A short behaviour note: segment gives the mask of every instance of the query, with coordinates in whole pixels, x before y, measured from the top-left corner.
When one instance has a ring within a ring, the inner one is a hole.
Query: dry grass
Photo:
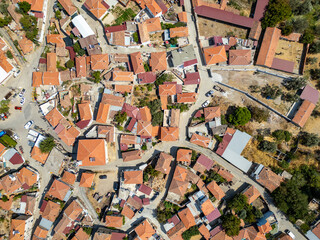
[[[247,34],[248,30],[241,28],[236,27],[226,24],[218,22],[204,18],[198,17],[199,23],[199,31],[201,36],[208,37],[219,36],[226,37],[228,32],[233,32],[234,36],[241,38],[245,38]]]
[[[139,102],[139,100],[144,98],[147,97],[148,99],[148,101],[153,101],[153,100],[158,98],[158,97],[156,93],[156,88],[154,85],[151,91],[148,91],[147,86],[143,85],[140,85],[135,87],[134,92],[132,96],[131,104],[132,104],[135,106],[137,106]]]

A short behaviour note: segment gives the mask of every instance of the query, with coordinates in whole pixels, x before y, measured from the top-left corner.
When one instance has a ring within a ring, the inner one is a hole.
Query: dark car
[[[143,206],[138,212],[141,214],[143,212],[144,208]]]
[[[119,187],[119,183],[118,182],[114,182],[114,191],[118,191]]]
[[[107,175],[101,175],[100,174],[99,179],[107,179]]]

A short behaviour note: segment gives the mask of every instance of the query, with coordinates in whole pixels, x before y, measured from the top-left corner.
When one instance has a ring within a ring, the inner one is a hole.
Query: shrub
[[[70,69],[74,67],[74,64],[75,66],[73,59],[72,61],[71,59],[66,62],[66,67]]]
[[[241,126],[246,124],[246,123],[250,121],[251,117],[251,112],[245,107],[238,107],[234,112],[234,113],[229,115],[228,118],[229,123],[233,124],[235,126],[241,125]]]
[[[52,136],[45,138],[42,142],[41,140],[39,147],[41,152],[44,153],[49,153],[56,145],[56,144],[53,137]]]
[[[114,117],[114,121],[121,125],[127,120],[127,113],[125,112],[121,113],[123,112],[119,111],[118,112]]]
[[[262,88],[261,89],[261,93],[262,97],[267,98],[274,99],[281,95],[282,93],[281,89],[278,86],[272,85],[271,86],[268,84],[266,85]]]
[[[251,113],[252,119],[260,123],[268,120],[268,119],[270,115],[268,110],[253,106],[250,106],[249,109]]]
[[[229,213],[222,216],[222,226],[225,230],[227,235],[230,236],[236,236],[239,234],[240,228],[240,224],[241,222],[239,218],[234,215],[230,213]]]
[[[22,14],[26,14],[30,11],[31,7],[31,4],[27,3],[29,2],[23,1],[22,2],[18,2],[19,10],[20,13]]]
[[[199,229],[198,231],[198,226],[194,226],[190,228],[186,231],[182,233],[182,238],[185,240],[190,240],[192,236],[195,236],[200,234]]]
[[[262,140],[264,141],[261,141],[258,147],[261,151],[270,152],[272,153],[276,151],[277,147],[275,142],[271,142],[266,140]]]
[[[61,12],[62,11],[58,10],[55,12],[55,18],[59,20],[62,19]]]
[[[6,55],[9,59],[13,59],[13,55],[11,51],[9,49],[6,53]]]
[[[287,88],[285,89],[292,90],[297,90],[305,86],[307,82],[306,78],[302,77],[296,77],[292,78],[289,78],[284,80],[283,85]]]
[[[300,143],[305,146],[311,147],[319,144],[320,139],[319,139],[318,135],[314,133],[302,132],[299,137]]]
[[[302,39],[301,37],[301,42],[306,44],[310,44],[314,41],[315,37],[313,31],[310,29],[306,29],[303,34]]]
[[[134,42],[138,43],[139,41],[139,37],[137,32],[135,32],[132,34],[133,40]]]
[[[94,83],[99,83],[101,80],[101,72],[99,71],[94,71],[91,75],[93,79],[92,79]]]

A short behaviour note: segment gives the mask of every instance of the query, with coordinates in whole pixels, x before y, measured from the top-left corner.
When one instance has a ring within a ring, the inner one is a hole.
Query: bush
[[[317,57],[309,57],[306,59],[306,63],[309,64],[316,64],[318,59]]]
[[[133,40],[134,42],[138,43],[139,41],[139,37],[137,32],[135,32],[132,34]]]
[[[198,226],[194,226],[190,228],[186,231],[182,233],[182,238],[185,240],[190,240],[192,236],[195,236],[200,234],[199,229],[198,231]]]
[[[319,53],[320,51],[320,41],[316,41],[314,42],[310,45],[309,52],[309,53],[316,54],[314,53]]]
[[[288,102],[292,102],[290,103],[297,102],[299,100],[299,96],[296,94],[288,93],[284,93],[281,97],[282,100]]]
[[[302,17],[297,17],[292,20],[292,24],[293,26],[294,32],[303,33],[304,33],[305,30],[309,27],[309,23],[308,23],[307,19],[306,19]]]
[[[31,4],[27,3],[29,2],[24,1],[22,2],[18,2],[19,10],[20,13],[22,14],[26,14],[30,11],[31,7]]]
[[[290,141],[292,134],[290,132],[283,130],[277,130],[273,132],[272,135],[273,137],[279,141],[281,141],[285,140],[286,142]]]
[[[267,109],[263,109],[258,107],[250,106],[249,109],[251,113],[252,119],[260,123],[268,120],[268,119],[270,115],[268,110]]]
[[[144,64],[145,73],[146,72],[150,72],[150,67],[146,61]]]
[[[307,82],[306,78],[302,77],[296,77],[294,78],[289,78],[285,80],[284,79],[283,85],[287,88],[285,89],[292,90],[298,90],[305,86]]]
[[[234,112],[234,113],[229,115],[228,118],[229,123],[233,124],[235,126],[241,125],[240,126],[244,125],[248,122],[250,121],[251,117],[251,112],[245,107],[238,107]]]
[[[157,76],[157,78],[155,82],[156,87],[157,86],[161,85],[165,82],[171,82],[173,80],[173,76],[171,74],[165,73],[159,76]]]
[[[6,53],[6,55],[9,59],[13,59],[13,56],[11,51],[9,49]]]
[[[92,79],[94,83],[100,83],[101,79],[101,72],[99,71],[94,71],[91,75],[93,79]]]
[[[41,140],[39,147],[41,152],[44,153],[49,153],[56,145],[56,144],[53,137],[50,136],[50,137],[45,138],[42,142]]]
[[[316,68],[318,69],[311,69],[310,72],[311,78],[314,80],[319,80],[320,78],[320,69]]]
[[[62,19],[61,12],[62,11],[58,10],[55,12],[55,18],[59,20]]]
[[[303,34],[302,39],[301,37],[301,42],[307,44],[312,44],[315,38],[313,31],[310,29],[306,29]]]
[[[1,199],[4,203],[5,202],[9,201],[9,199],[6,195],[2,195]]]
[[[281,34],[285,36],[286,36],[290,35],[293,31],[293,26],[291,25],[285,25],[281,27],[280,26],[281,32]]]
[[[277,147],[275,142],[271,142],[266,140],[262,140],[264,141],[261,141],[258,147],[261,151],[269,152],[274,153],[276,151]]]
[[[9,106],[10,100],[1,100],[0,103],[0,114],[4,113],[8,113],[9,111]]]
[[[280,88],[278,86],[266,84],[262,89],[261,87],[261,93],[262,97],[269,99],[269,98],[271,99],[275,99],[282,94],[282,92]]]
[[[315,146],[319,144],[320,140],[317,134],[314,133],[302,132],[299,137],[300,143],[305,146],[310,147]]]
[[[265,13],[261,23],[262,28],[264,29],[268,27],[275,27],[279,22],[284,21],[290,17],[292,13],[291,8],[288,2],[288,0],[270,0],[268,5],[267,5]]]
[[[170,40],[169,41],[171,45],[177,45],[178,43],[178,39],[177,41],[178,37],[173,37],[175,38],[170,38]]]
[[[118,112],[114,117],[114,121],[119,124],[122,125],[127,119],[127,113],[125,112],[121,113],[123,112],[119,111]]]
[[[147,148],[146,144],[143,144],[141,148],[141,150],[142,150],[146,151],[147,149]]]
[[[225,230],[226,234],[229,236],[236,236],[239,234],[240,228],[240,224],[241,222],[239,218],[234,215],[230,213],[229,213],[222,216],[222,226]]]
[[[70,69],[74,67],[75,64],[73,60],[71,60],[71,59],[66,62],[66,67]]]

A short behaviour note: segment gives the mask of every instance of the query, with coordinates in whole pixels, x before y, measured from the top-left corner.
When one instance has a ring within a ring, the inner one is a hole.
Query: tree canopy
[[[27,14],[30,10],[31,8],[31,4],[27,3],[29,2],[24,1],[22,2],[18,2],[19,10],[20,10],[19,12],[23,14]]]
[[[251,112],[247,109],[249,108],[243,107],[238,107],[233,113],[228,116],[228,121],[235,126],[242,125],[240,126],[244,125],[250,121],[251,117]]]
[[[320,140],[319,136],[316,134],[315,133],[301,132],[299,138],[301,144],[308,147],[311,147],[319,144]]]
[[[275,142],[271,142],[266,140],[262,140],[264,141],[261,141],[258,147],[261,151],[270,152],[272,153],[276,151],[277,147]]]
[[[42,142],[41,140],[39,147],[41,152],[44,153],[49,153],[56,145],[56,144],[53,137],[52,136],[45,138]]]
[[[240,228],[240,224],[241,222],[239,218],[234,215],[230,213],[223,215],[222,220],[222,226],[225,230],[225,231],[228,236],[236,236],[239,234]]]
[[[270,115],[268,110],[253,106],[250,106],[249,109],[251,113],[252,119],[253,119],[258,122],[260,123],[268,120],[268,119]]]
[[[279,22],[284,21],[290,17],[292,13],[288,0],[270,0],[261,23],[262,28],[273,27],[275,27]]]
[[[272,136],[279,141],[281,141],[285,140],[286,142],[290,141],[292,134],[289,132],[285,130],[274,130],[276,131],[272,132]]]
[[[114,121],[121,125],[127,120],[127,113],[125,112],[118,111],[118,112],[114,117]]]

